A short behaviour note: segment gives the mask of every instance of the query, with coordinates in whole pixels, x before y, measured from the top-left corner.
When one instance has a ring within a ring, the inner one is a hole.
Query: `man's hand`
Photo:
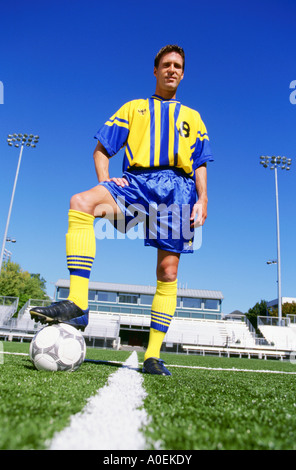
[[[115,182],[117,186],[119,186],[124,187],[129,185],[129,184],[126,178],[122,177],[114,177],[104,180],[110,182],[112,181]]]
[[[190,221],[190,227],[193,228],[200,226],[204,224],[207,217],[207,206],[208,202],[207,191],[207,171],[206,162],[199,167],[195,171],[196,188],[198,200],[194,206],[191,214]]]
[[[207,217],[207,200],[203,200],[201,199],[197,201],[197,202],[193,207],[192,212],[190,218],[190,228],[195,228],[204,225],[205,221]]]

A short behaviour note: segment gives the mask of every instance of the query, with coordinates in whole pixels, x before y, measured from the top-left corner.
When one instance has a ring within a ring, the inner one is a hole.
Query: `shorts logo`
[[[189,242],[184,242],[183,248],[184,250],[188,250],[192,248],[193,243],[192,240],[187,241]]]
[[[180,125],[180,127],[179,132],[182,137],[188,138],[190,134],[190,128],[189,124],[185,121],[182,121]]]

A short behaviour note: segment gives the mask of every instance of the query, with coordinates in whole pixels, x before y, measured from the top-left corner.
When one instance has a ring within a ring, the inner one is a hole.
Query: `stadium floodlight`
[[[284,156],[260,156],[260,164],[262,164],[264,168],[269,168],[275,172],[275,184],[276,206],[276,212],[277,252],[277,261],[267,262],[267,264],[277,264],[277,272],[278,280],[277,278],[278,300],[278,308],[279,326],[282,322],[282,308],[281,285],[281,269],[280,246],[280,234],[279,213],[278,190],[278,184],[277,169],[280,168],[283,170],[290,170],[292,159]]]
[[[25,143],[27,147],[36,147],[36,143],[38,143],[39,135],[37,140],[34,144],[28,142],[28,134],[24,134],[20,133],[19,134],[13,133],[15,134],[8,134],[7,141],[10,147],[14,146],[17,148],[21,147],[20,149],[17,167],[13,188],[12,193],[5,230],[3,240],[0,258],[0,274],[2,267],[4,254],[5,250],[5,246],[10,219],[15,191],[18,178],[21,161],[24,147]],[[34,138],[33,134],[30,135]]]
[[[16,239],[8,237],[7,239],[6,237],[6,240],[7,242],[16,243]]]

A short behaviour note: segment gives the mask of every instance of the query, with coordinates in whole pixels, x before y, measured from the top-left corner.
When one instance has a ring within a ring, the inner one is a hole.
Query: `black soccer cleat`
[[[68,300],[64,300],[66,301],[55,302],[48,306],[44,307],[33,307],[30,311],[31,318],[44,324],[62,323],[66,323],[75,327],[83,331],[88,324],[89,313],[89,309],[83,310],[79,307],[73,302]]]
[[[164,366],[164,361],[160,359],[152,357],[145,360],[143,366],[142,372],[150,374],[157,375],[171,376],[171,372]]]

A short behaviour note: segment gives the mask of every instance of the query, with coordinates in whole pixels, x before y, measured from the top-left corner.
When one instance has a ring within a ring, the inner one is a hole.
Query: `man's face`
[[[183,59],[181,55],[176,52],[171,52],[162,56],[159,63],[158,67],[154,69],[154,74],[156,78],[156,94],[159,94],[164,97],[170,96],[172,99],[175,95],[178,87],[184,75],[183,66]]]

